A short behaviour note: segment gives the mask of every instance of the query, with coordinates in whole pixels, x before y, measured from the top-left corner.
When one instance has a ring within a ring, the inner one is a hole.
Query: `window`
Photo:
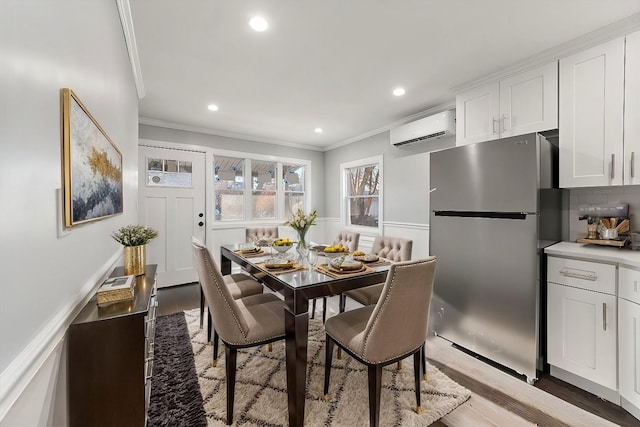
[[[192,188],[192,163],[188,161],[184,161],[164,159],[157,159],[151,158],[147,160],[147,186],[152,187],[171,187]]]
[[[252,219],[276,219],[276,165],[274,162],[256,161],[251,161],[252,195],[252,210],[253,214]]]
[[[344,223],[348,226],[353,226],[381,228],[382,204],[381,190],[382,186],[382,156],[376,157],[341,165],[343,181],[344,207]]]
[[[295,165],[283,164],[283,176],[285,216],[286,218],[290,218],[293,214],[299,208],[305,211],[305,165]]]
[[[244,219],[244,182],[243,169],[244,159],[229,157],[216,156],[214,164],[215,213],[215,220],[239,220]]]
[[[271,160],[214,155],[215,221],[254,220],[273,220],[282,221],[291,217],[292,213],[299,207],[305,211],[307,207],[308,189],[305,179],[309,169],[309,164],[301,161],[278,162]]]

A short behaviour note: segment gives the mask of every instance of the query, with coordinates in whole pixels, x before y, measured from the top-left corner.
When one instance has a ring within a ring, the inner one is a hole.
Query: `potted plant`
[[[159,235],[158,232],[151,228],[138,225],[129,225],[122,227],[112,234],[113,239],[124,246],[124,275],[142,275],[145,271],[145,262],[146,256],[145,252],[146,244]]]

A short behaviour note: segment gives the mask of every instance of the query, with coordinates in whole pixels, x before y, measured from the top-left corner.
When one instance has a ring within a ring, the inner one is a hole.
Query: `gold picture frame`
[[[61,94],[62,102],[62,118],[63,190],[65,226],[70,227],[80,224],[113,216],[123,212],[122,153],[72,90],[64,87]]]

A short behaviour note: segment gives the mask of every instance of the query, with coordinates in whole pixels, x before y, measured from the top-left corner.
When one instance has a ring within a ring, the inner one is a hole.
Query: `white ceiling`
[[[431,108],[453,103],[455,96],[453,89],[522,62],[526,59],[602,27],[640,12],[640,0],[242,0],[130,0],[145,95],[140,101],[139,110],[141,122],[318,149],[340,145]],[[258,13],[269,21],[269,29],[261,34],[248,27],[249,19]],[[397,85],[407,89],[404,97],[394,97],[391,92]],[[210,112],[206,106],[212,103],[219,105],[219,112]],[[325,129],[322,134],[314,133],[316,126]]]

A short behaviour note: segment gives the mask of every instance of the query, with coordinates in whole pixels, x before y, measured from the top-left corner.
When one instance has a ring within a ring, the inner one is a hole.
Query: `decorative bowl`
[[[288,251],[293,245],[284,245],[276,246],[278,245],[273,245],[273,247],[278,253],[282,254]]]

